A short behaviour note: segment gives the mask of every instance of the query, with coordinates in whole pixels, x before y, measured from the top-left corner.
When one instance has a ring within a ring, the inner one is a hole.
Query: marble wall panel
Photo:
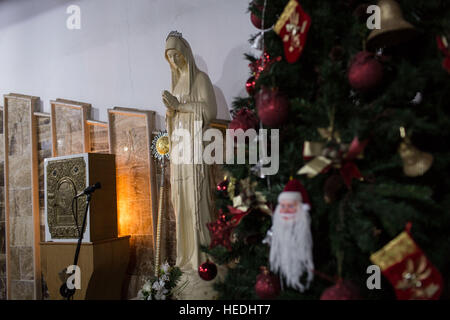
[[[6,254],[6,244],[5,225],[5,221],[1,221],[0,224],[0,236],[1,234],[0,241],[0,255],[5,254]],[[0,271],[2,268],[2,266],[0,266]],[[1,272],[0,274],[0,278],[2,276]]]
[[[44,159],[52,157],[52,145],[51,126],[51,122],[50,115],[39,115],[36,116],[37,132],[38,171],[39,179],[39,195],[40,237],[40,241],[45,241],[45,211],[44,168]]]
[[[40,233],[40,241],[45,241],[45,210],[44,175],[44,159],[52,157],[52,147],[51,124],[50,114],[47,115],[43,114],[35,115],[37,130],[37,141],[38,163],[39,187],[39,201]],[[42,297],[48,298],[48,294],[46,285],[42,275],[41,277],[42,287]]]
[[[5,123],[5,176],[6,226],[8,237],[6,252],[8,266],[6,279],[7,295],[9,299],[38,299],[40,295],[40,277],[35,275],[40,274],[39,245],[38,173],[35,164],[37,160],[36,155],[37,146],[36,141],[36,128],[33,114],[38,104],[38,98],[20,95],[5,95],[4,119],[8,122]]]
[[[20,281],[12,280],[10,286],[10,291],[9,300],[33,300],[35,296],[34,295],[34,288],[35,284],[34,281],[28,281],[22,280]]]
[[[109,153],[108,129],[107,124],[103,124],[93,123],[88,122],[89,137],[90,145],[90,152],[95,153]]]
[[[121,108],[121,110],[109,110],[109,134],[110,152],[116,155],[118,220],[119,235],[130,235],[131,255],[128,271],[127,298],[135,297],[144,280],[153,274],[154,249],[154,218],[156,214],[156,175],[150,153],[151,136],[154,126],[154,113]]]
[[[6,254],[0,254],[0,300],[6,300],[6,258]]]
[[[90,105],[88,104],[69,101],[67,100],[58,99],[55,101],[51,101],[51,115],[53,147],[53,156],[60,156],[83,153],[89,151],[89,134],[86,123],[90,109]]]
[[[4,192],[4,146],[3,117],[3,109],[0,110],[0,300],[6,300],[6,240],[5,217]]]

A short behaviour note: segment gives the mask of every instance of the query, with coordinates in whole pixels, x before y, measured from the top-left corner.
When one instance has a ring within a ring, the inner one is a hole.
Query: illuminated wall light
[[[120,236],[130,235],[130,264],[127,273],[129,278],[128,297],[135,297],[139,288],[139,283],[143,282],[154,273],[153,267],[154,233],[153,218],[157,214],[156,187],[156,176],[152,176],[153,164],[150,158],[151,133],[154,129],[154,121],[155,113],[151,111],[137,111],[133,109],[120,108],[108,110],[108,120],[110,152],[116,155],[116,182],[117,200],[118,232]]]

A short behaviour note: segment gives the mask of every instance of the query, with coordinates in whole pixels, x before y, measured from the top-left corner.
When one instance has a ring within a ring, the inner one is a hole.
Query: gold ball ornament
[[[165,158],[169,160],[170,143],[168,135],[166,131],[160,131],[154,138],[152,142],[151,150],[154,158],[161,161]]]
[[[168,136],[162,136],[157,140],[156,147],[157,152],[162,155],[165,155],[169,153],[169,141]]]

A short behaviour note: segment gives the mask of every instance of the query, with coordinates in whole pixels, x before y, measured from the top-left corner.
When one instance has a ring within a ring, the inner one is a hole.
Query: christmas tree
[[[235,99],[233,106],[233,121],[229,128],[279,129],[279,171],[274,175],[261,176],[258,164],[224,165],[228,177],[218,188],[215,201],[222,217],[210,227],[215,243],[203,248],[217,264],[227,265],[229,269],[225,279],[214,284],[220,299],[256,299],[261,297],[254,288],[263,266],[269,269],[270,243],[264,240],[272,224],[272,212],[276,208],[278,196],[290,179],[299,180],[309,195],[314,267],[314,279],[307,290],[293,289],[282,280],[282,289],[279,294],[275,281],[281,277],[264,274],[269,286],[268,297],[283,299],[319,299],[328,288],[335,286],[331,296],[335,298],[392,299],[399,298],[399,292],[408,292],[403,298],[448,298],[449,279],[446,274],[450,267],[450,185],[446,178],[450,165],[450,154],[446,142],[450,137],[450,121],[448,103],[450,96],[450,50],[447,39],[450,29],[450,2],[443,0],[385,0],[371,3],[355,0],[320,1],[314,0],[254,0],[249,7],[252,23],[266,31],[250,36],[250,42],[263,48],[261,57],[248,54],[250,77],[247,86],[249,97]],[[367,267],[381,260],[373,255],[390,242],[394,248],[409,222],[408,239],[414,239],[416,247],[411,253],[420,255],[422,266],[415,265],[417,260],[398,257],[394,268],[388,270],[382,265],[381,289],[369,290],[366,284],[368,278]],[[367,7],[373,4],[381,8],[381,29],[370,28],[368,21],[377,24]],[[420,288],[431,276],[435,280],[430,287]]]

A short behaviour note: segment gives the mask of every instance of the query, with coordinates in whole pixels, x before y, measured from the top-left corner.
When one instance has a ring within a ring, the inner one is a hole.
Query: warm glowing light
[[[130,168],[122,167],[117,170],[116,179],[117,201],[118,229],[119,236],[128,235],[152,235],[153,231],[152,221],[150,193],[150,187],[147,179],[144,179],[146,170],[142,167],[134,168]]]

